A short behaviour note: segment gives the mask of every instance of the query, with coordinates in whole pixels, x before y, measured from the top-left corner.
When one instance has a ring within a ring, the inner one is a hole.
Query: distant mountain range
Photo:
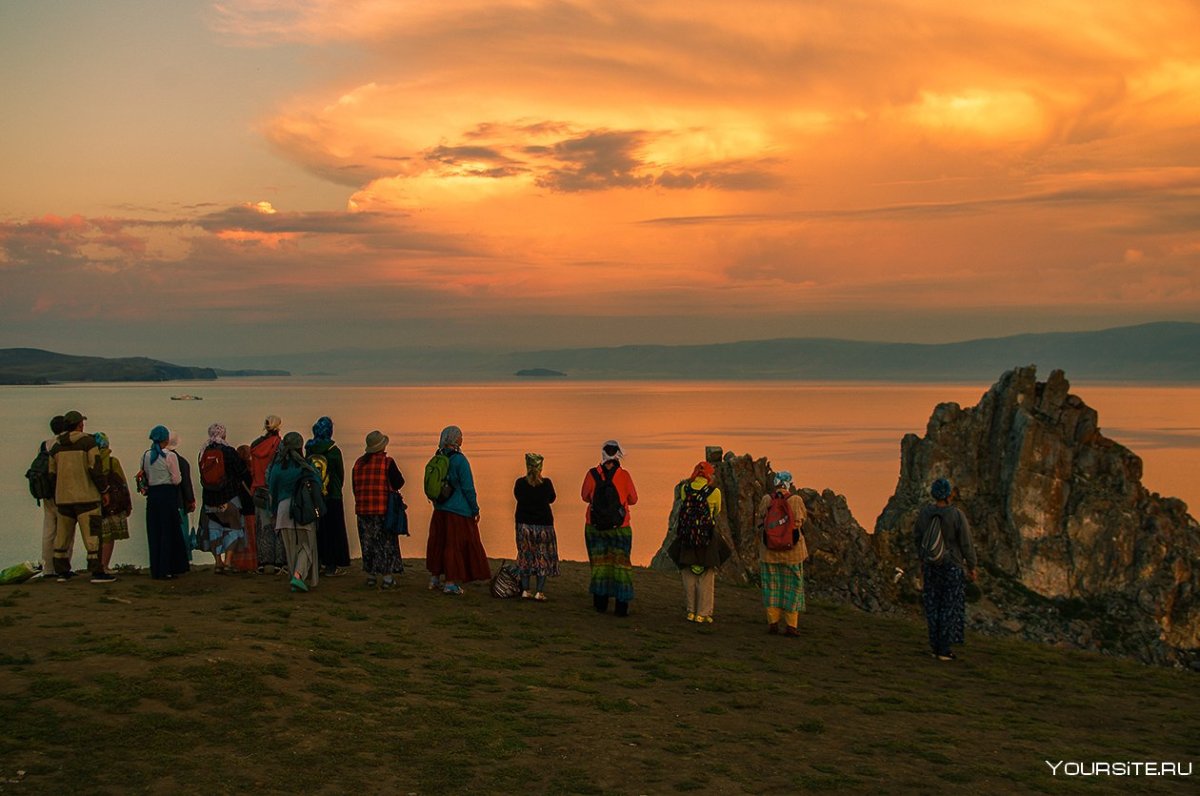
[[[152,381],[243,376],[297,376],[355,382],[393,383],[409,381],[428,383],[515,379],[535,375],[565,374],[571,380],[662,379],[695,380],[751,380],[758,379],[928,381],[990,380],[1011,367],[1033,364],[1044,374],[1062,368],[1070,378],[1107,381],[1200,382],[1200,323],[1164,322],[1089,332],[1031,334],[939,344],[866,342],[824,338],[795,338],[692,345],[644,345],[516,351],[444,349],[426,346],[376,350],[346,349],[297,354],[213,358],[228,369],[194,368],[141,358],[109,360],[90,357],[75,357],[30,349],[0,349],[0,383],[31,383],[35,381]]]
[[[183,366],[143,357],[115,358],[76,356],[29,348],[0,349],[0,384],[42,384],[77,381],[92,382],[129,382],[191,380],[212,380],[222,377],[238,377],[276,375],[291,375],[284,371],[224,370],[202,367]]]

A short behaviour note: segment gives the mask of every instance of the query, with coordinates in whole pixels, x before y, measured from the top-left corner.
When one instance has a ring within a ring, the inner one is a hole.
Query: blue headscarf
[[[944,478],[938,478],[933,483],[931,489],[931,494],[934,499],[940,501],[949,499],[952,493],[952,487],[950,482]]]
[[[332,440],[333,432],[333,421],[327,416],[323,416],[316,421],[312,427],[313,439],[309,440],[305,445],[306,449],[314,447],[320,442]]]
[[[170,432],[165,426],[157,425],[149,432],[149,438],[152,442],[150,450],[150,464],[152,464],[160,457],[164,455],[162,445],[169,440]]]
[[[792,474],[788,471],[777,471],[774,476],[773,480],[775,488],[779,489],[783,489],[792,484],[793,480]]]

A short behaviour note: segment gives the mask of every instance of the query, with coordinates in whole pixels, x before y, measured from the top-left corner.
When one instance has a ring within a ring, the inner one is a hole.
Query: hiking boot
[[[799,637],[800,634],[797,628],[792,626],[787,626],[783,634],[788,637]]]
[[[118,579],[114,576],[101,571],[93,574],[91,577],[90,582],[94,584],[107,584],[115,582]]]

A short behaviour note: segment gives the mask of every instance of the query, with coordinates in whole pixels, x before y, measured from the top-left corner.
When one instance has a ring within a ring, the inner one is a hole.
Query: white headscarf
[[[619,461],[624,458],[625,453],[618,442],[615,440],[611,439],[602,444],[602,456],[601,463],[602,465],[610,461],[615,460]],[[616,447],[616,452],[610,455],[605,448]]]

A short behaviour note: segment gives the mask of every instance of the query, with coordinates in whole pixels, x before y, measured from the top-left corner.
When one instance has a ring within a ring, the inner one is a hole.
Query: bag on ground
[[[520,572],[514,563],[508,562],[503,562],[491,580],[490,590],[493,597],[504,599],[516,597],[521,593],[520,578]]]

